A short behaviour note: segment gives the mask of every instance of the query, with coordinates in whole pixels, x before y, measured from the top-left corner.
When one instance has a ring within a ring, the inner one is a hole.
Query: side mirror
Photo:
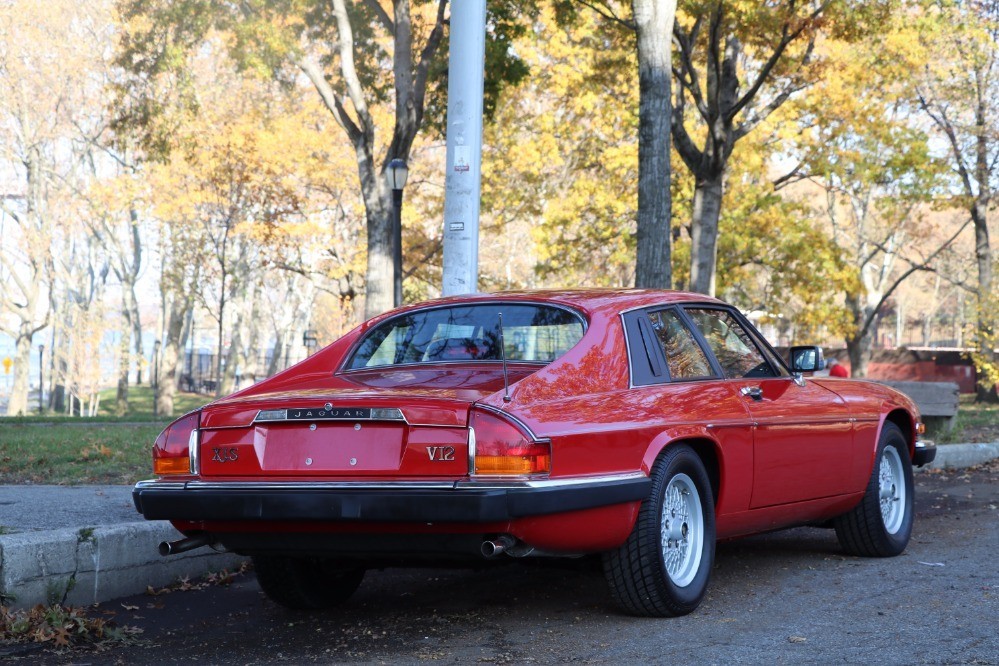
[[[795,346],[790,348],[790,361],[792,372],[800,373],[803,372],[814,372],[825,368],[825,363],[821,347],[815,346]]]

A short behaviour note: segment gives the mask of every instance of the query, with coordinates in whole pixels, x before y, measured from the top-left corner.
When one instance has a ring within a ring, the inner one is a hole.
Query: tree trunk
[[[635,286],[642,288],[670,288],[672,283],[670,241],[671,198],[670,193],[671,37],[677,0],[632,0],[632,8],[636,26],[640,97],[639,122],[639,158],[637,240]]]
[[[873,342],[873,333],[869,330],[866,334],[858,337],[851,338],[846,341],[848,353],[851,365],[851,377],[858,378],[863,378],[867,377],[869,364]]]
[[[358,150],[358,163],[366,211],[367,229],[367,252],[365,318],[369,319],[394,307],[394,268],[392,234],[392,208],[387,186],[379,176],[372,160],[364,160]]]
[[[14,354],[12,389],[7,407],[7,416],[27,415],[28,409],[29,373],[32,335],[30,326],[22,323],[15,341],[15,356]]]
[[[243,347],[241,357],[242,381],[237,389],[241,388],[248,381],[250,385],[257,381],[258,369],[258,355],[260,344],[261,317],[262,284],[258,281],[254,288],[249,319],[247,323],[248,331],[247,344]]]
[[[130,317],[126,308],[125,320],[122,327],[119,351],[120,351],[115,414],[120,417],[127,413],[129,406],[129,373],[131,357],[131,326]]]
[[[851,313],[855,327],[853,335],[845,340],[851,364],[851,376],[862,378],[867,376],[869,363],[876,332],[878,328],[878,316],[871,316],[880,301],[880,293],[873,294],[868,291],[863,294],[847,295],[845,303]]]
[[[995,309],[997,301],[992,289],[992,261],[987,217],[988,197],[984,192],[987,185],[983,182],[980,186],[983,191],[971,211],[975,229],[977,267],[978,271],[978,288],[976,296],[978,313],[977,336],[977,350],[983,364],[995,369],[997,360],[995,352],[996,342]],[[977,402],[999,402],[995,383],[981,377],[975,391]]]
[[[691,230],[692,234],[690,290],[696,292],[714,296],[716,291],[717,251],[718,230],[725,174],[722,172],[704,179],[698,178],[695,187]]]
[[[237,370],[242,370],[241,362],[244,356],[243,350],[244,344],[244,323],[247,304],[243,297],[233,303],[236,305],[233,325],[231,331],[230,343],[222,376],[217,391],[219,397],[227,395],[234,391]]]
[[[184,335],[185,324],[191,305],[191,301],[175,297],[172,301],[167,319],[166,334],[161,349],[160,365],[158,373],[157,412],[158,416],[174,416],[174,400],[177,388],[177,376],[180,354],[185,342]]]
[[[275,342],[272,352],[272,355],[267,370],[267,376],[269,377],[275,375],[280,369],[284,351],[284,342],[283,338],[284,334],[284,330],[277,330]]]
[[[137,361],[136,376],[136,386],[140,385],[142,381],[143,364],[145,363],[142,329],[138,306],[138,300],[134,293],[134,283],[131,287],[132,291],[131,304],[133,311],[132,315],[134,350]]]

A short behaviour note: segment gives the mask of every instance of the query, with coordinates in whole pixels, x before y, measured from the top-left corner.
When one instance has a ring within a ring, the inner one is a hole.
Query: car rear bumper
[[[498,482],[472,481],[443,483],[405,482],[393,483],[261,482],[145,481],[137,483],[133,491],[133,500],[138,511],[150,520],[217,521],[372,522],[458,522],[465,523],[505,521],[525,517],[582,510],[642,500],[650,494],[651,480],[643,474],[635,473],[576,479]]]
[[[932,462],[935,458],[937,450],[935,442],[927,440],[916,440],[912,462],[913,466],[922,466]]]

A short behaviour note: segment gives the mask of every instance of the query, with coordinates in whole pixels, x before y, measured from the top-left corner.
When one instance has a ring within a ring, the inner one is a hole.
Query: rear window
[[[435,308],[413,312],[384,322],[364,336],[346,368],[357,369],[383,366],[466,361],[501,361],[499,321],[502,314],[504,348],[507,361],[547,363],[561,356],[580,340],[585,329],[582,316],[569,310],[545,305],[489,303]]]

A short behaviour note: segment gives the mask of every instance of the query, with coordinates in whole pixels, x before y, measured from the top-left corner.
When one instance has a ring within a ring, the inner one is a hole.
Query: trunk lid
[[[269,396],[264,399],[208,407],[203,414],[200,449],[201,475],[206,478],[221,477],[460,477],[468,474],[468,411],[472,401],[449,395],[430,395],[389,391],[348,393],[340,391],[335,394]]]

